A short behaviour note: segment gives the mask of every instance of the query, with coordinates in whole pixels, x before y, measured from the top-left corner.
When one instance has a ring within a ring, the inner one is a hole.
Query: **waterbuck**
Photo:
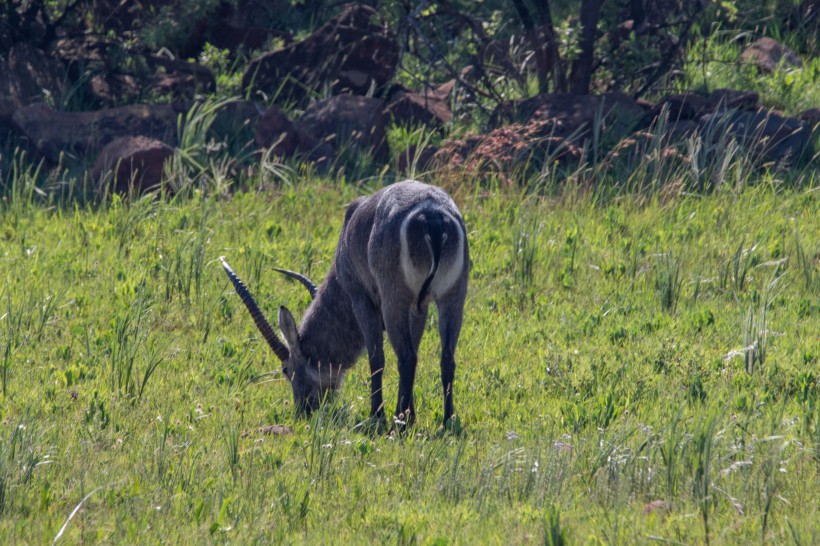
[[[434,301],[438,309],[441,344],[441,378],[444,395],[444,425],[453,415],[454,355],[462,324],[463,308],[467,290],[469,254],[464,222],[454,202],[443,189],[407,179],[355,200],[348,206],[333,263],[322,285],[317,288],[307,277],[287,270],[277,270],[300,281],[311,293],[313,299],[298,329],[290,312],[283,305],[279,310],[279,326],[286,344],[279,340],[242,282],[222,258],[223,266],[262,334],[282,363],[283,374],[290,381],[297,410],[308,413],[317,408],[326,395],[338,387],[346,371],[352,367],[365,347],[368,353],[371,376],[371,418],[384,421],[382,378],[384,366],[383,331],[387,333],[398,359],[399,381],[396,422],[399,427],[412,423],[415,416],[413,388],[417,364],[417,352],[425,325],[429,302]]]

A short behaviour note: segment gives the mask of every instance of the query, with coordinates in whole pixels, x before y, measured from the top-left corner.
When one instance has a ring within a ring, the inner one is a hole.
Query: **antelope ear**
[[[279,326],[291,355],[296,356],[301,355],[299,337],[296,323],[290,311],[285,306],[280,306],[278,318],[279,320]]]

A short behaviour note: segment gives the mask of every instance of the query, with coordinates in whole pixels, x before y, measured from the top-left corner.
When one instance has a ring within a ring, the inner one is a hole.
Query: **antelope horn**
[[[310,279],[303,275],[299,273],[287,270],[273,267],[273,269],[289,277],[298,281],[305,286],[305,287],[310,293],[312,299],[316,299],[315,298],[317,291],[317,287]]]
[[[256,325],[271,348],[276,355],[283,363],[287,361],[289,357],[289,349],[281,342],[268,322],[262,313],[254,299],[245,285],[228,264],[223,256],[219,258],[223,267],[235,288],[237,293],[250,313]]]

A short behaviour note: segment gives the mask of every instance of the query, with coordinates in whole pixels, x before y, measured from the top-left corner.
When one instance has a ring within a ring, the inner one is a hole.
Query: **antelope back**
[[[388,290],[395,296],[400,293],[417,304],[430,297],[437,300],[466,281],[468,259],[466,233],[462,217],[450,197],[442,189],[415,181],[404,181],[387,187],[369,196],[355,201],[349,206],[337,253],[337,263],[341,270],[349,269],[355,272],[356,280],[375,302],[386,299]]]

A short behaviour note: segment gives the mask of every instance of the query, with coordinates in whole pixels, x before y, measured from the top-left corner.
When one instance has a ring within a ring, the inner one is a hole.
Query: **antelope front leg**
[[[363,335],[368,356],[370,370],[371,394],[371,405],[370,418],[380,421],[386,422],[383,399],[382,382],[384,367],[383,332],[381,317],[377,308],[369,300],[361,299],[353,303],[354,314]]]

